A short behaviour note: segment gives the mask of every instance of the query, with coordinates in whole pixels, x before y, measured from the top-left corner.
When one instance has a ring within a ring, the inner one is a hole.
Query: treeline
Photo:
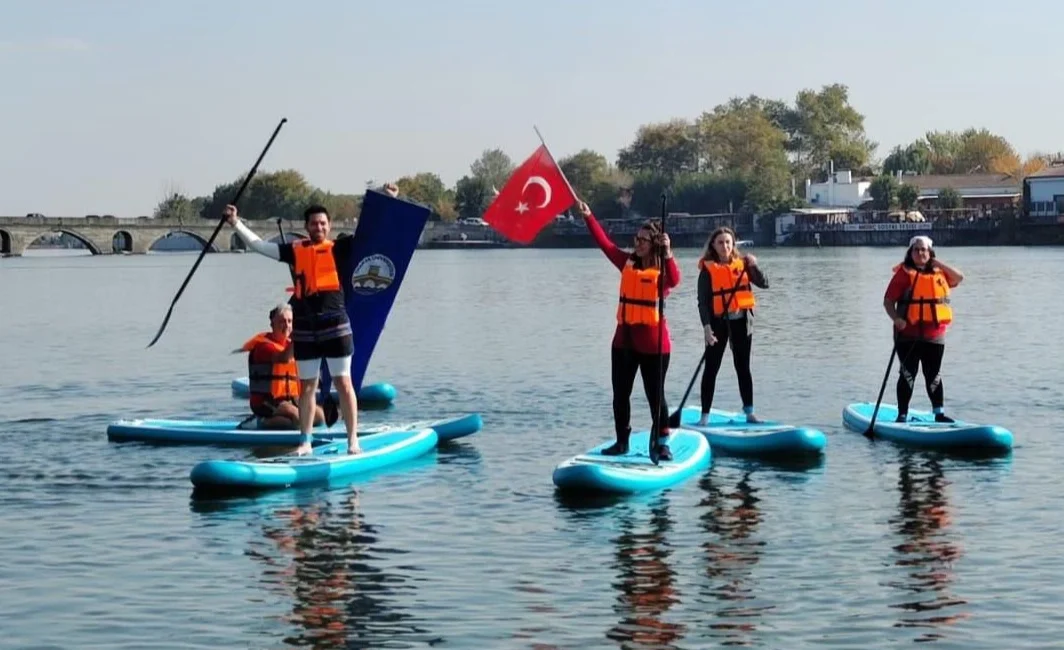
[[[662,190],[670,192],[670,211],[697,213],[732,212],[769,213],[804,204],[804,180],[825,181],[831,169],[848,169],[861,176],[878,176],[872,192],[878,204],[891,207],[916,195],[892,177],[898,171],[922,174],[1003,173],[1021,178],[1047,165],[1055,156],[1038,154],[1023,158],[1004,138],[981,128],[957,132],[929,132],[909,145],[896,147],[881,161],[873,157],[878,145],[865,133],[864,116],[850,104],[846,85],[836,84],[799,92],[792,103],[758,97],[734,98],[693,119],[681,118],[640,126],[632,143],[618,152],[615,162],[598,152],[585,149],[558,161],[574,188],[601,218],[656,214]],[[422,172],[396,180],[401,195],[432,207],[436,219],[479,218],[516,166],[513,160],[501,149],[489,149],[471,164],[469,173],[448,188],[436,173]],[[296,218],[311,201],[325,205],[337,219],[352,219],[358,216],[362,194],[333,194],[312,186],[298,171],[290,169],[256,175],[241,201],[241,213],[251,219]],[[156,207],[155,217],[216,217],[243,179],[218,186],[211,196],[190,198],[174,191]]]

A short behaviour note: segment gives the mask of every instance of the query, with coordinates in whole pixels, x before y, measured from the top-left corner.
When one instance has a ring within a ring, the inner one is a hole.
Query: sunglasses
[[[645,236],[640,235],[635,237],[635,241],[638,242],[645,242],[650,243],[651,239],[652,238]]]

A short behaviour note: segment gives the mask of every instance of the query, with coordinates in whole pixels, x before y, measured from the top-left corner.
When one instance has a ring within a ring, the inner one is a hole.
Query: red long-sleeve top
[[[671,344],[667,321],[663,314],[659,325],[617,325],[612,343],[613,348],[629,348],[641,353],[658,354],[659,327],[663,328],[661,353],[671,353]],[[631,254],[623,250],[611,241],[593,215],[586,217],[585,222],[592,237],[607,257],[619,271],[623,269]],[[664,282],[664,295],[668,297],[670,290],[680,284],[680,270],[674,258],[668,258],[665,265]]]

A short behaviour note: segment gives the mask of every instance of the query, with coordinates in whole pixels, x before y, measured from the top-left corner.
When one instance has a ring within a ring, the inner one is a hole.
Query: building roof
[[[903,176],[898,180],[902,183],[913,185],[922,190],[939,189],[950,187],[959,191],[966,189],[983,188],[997,188],[1014,190],[1018,194],[1021,190],[1021,180],[1006,174],[958,174],[954,175],[919,175]]]
[[[1059,178],[1064,177],[1064,164],[1059,164],[1047,167],[1037,172],[1028,175],[1026,178],[1030,179],[1035,178]]]

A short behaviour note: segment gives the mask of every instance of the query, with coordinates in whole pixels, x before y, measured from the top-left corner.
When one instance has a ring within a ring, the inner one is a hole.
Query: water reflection
[[[951,528],[952,520],[946,490],[949,482],[945,477],[940,461],[932,456],[920,456],[917,452],[903,450],[900,457],[898,486],[900,495],[898,515],[891,518],[890,525],[904,540],[893,548],[897,556],[894,561],[895,566],[903,568],[905,573],[902,579],[888,584],[904,593],[905,601],[891,606],[901,610],[901,615],[894,627],[927,628],[916,640],[920,642],[934,641],[943,638],[942,628],[969,617],[969,613],[955,610],[968,602],[949,593],[954,580],[953,563],[964,554]]]
[[[384,555],[402,552],[381,547],[375,526],[366,521],[359,508],[358,491],[353,490],[307,503],[274,510],[263,527],[263,538],[254,541],[246,554],[263,564],[263,581],[269,590],[282,593],[292,599],[292,612],[286,618],[296,629],[283,639],[287,645],[320,649],[339,648],[409,647],[426,644],[428,633],[416,625],[399,601],[411,602],[414,586],[407,576],[382,569]]]
[[[751,577],[753,567],[759,562],[765,542],[756,537],[762,517],[758,504],[757,490],[751,482],[752,470],[746,470],[731,491],[726,488],[726,478],[708,474],[700,481],[700,487],[706,494],[700,504],[705,510],[700,519],[703,529],[710,534],[702,546],[706,563],[706,575],[709,579],[700,595],[703,602],[708,598],[718,605],[713,614],[719,620],[709,623],[710,637],[718,639],[722,645],[753,645],[757,619],[774,607],[758,605],[754,589],[756,582]]]
[[[614,567],[620,578],[611,585],[618,593],[614,610],[620,617],[619,622],[605,633],[607,637],[617,642],[623,648],[652,648],[665,650],[679,646],[673,645],[682,639],[686,631],[685,625],[664,620],[664,616],[672,606],[680,601],[676,586],[676,574],[668,561],[673,552],[666,540],[673,524],[668,512],[668,498],[664,496],[649,508],[649,526],[645,532],[637,531],[636,513],[629,509],[620,514],[621,533],[614,541],[616,548]],[[635,508],[639,512],[647,512],[642,508]]]

